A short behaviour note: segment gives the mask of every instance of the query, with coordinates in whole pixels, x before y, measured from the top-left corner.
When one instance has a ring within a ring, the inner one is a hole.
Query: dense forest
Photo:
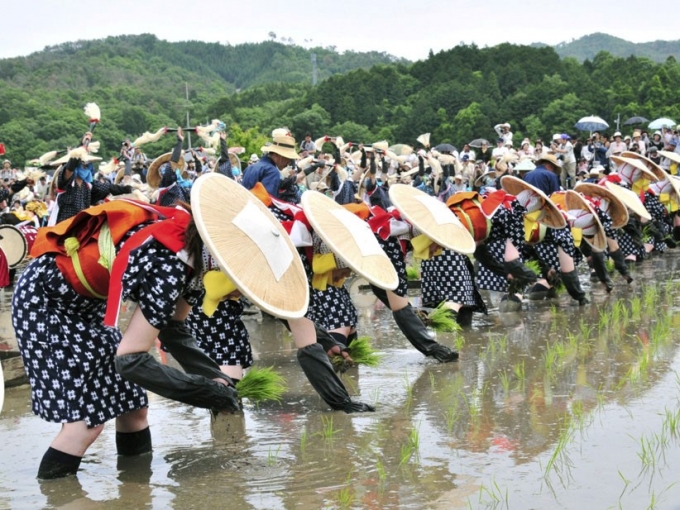
[[[419,134],[431,131],[433,143],[450,142],[459,145],[477,137],[494,138],[493,125],[510,121],[516,138],[546,136],[556,132],[574,132],[574,123],[585,115],[600,115],[613,127],[618,114],[622,120],[630,116],[680,118],[680,66],[672,56],[660,64],[644,57],[618,58],[604,51],[581,63],[575,58],[561,58],[554,48],[504,44],[489,48],[461,45],[412,64],[381,53],[338,53],[330,49],[311,50],[275,42],[229,46],[196,42],[168,43],[146,34],[59,45],[29,56],[0,61],[0,139],[16,163],[77,142],[87,124],[81,109],[86,102],[97,102],[102,110],[102,122],[94,136],[103,142],[102,156],[116,156],[122,140],[162,126],[185,125],[188,110],[192,124],[219,118],[229,125],[233,144],[244,145],[249,152],[257,150],[272,128],[286,125],[300,139],[304,133],[342,135],[347,141],[370,142],[385,139],[392,143],[413,143]],[[311,86],[311,51],[317,52],[319,84]],[[169,148],[171,140],[162,140],[146,149],[152,156]],[[189,99],[184,98],[187,83]]]

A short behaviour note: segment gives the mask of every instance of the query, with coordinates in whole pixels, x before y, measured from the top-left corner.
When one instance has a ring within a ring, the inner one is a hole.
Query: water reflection
[[[653,259],[638,268],[633,287],[617,286],[612,297],[596,289],[590,307],[571,306],[567,296],[555,302],[531,303],[525,312],[476,318],[471,330],[464,331],[460,363],[441,365],[426,359],[409,346],[382,305],[365,297],[360,300],[360,328],[384,355],[379,368],[353,370],[343,376],[350,391],[379,406],[375,414],[357,416],[328,412],[299,369],[291,336],[275,321],[263,317],[247,320],[258,365],[273,366],[287,378],[289,389],[281,404],[249,405],[241,413],[211,417],[208,412],[154,397],[149,411],[155,452],[143,459],[116,459],[113,427],[108,427],[86,458],[78,477],[55,483],[38,483],[33,477],[41,455],[57,428],[30,415],[27,387],[10,389],[0,425],[4,445],[0,463],[0,507],[109,508],[211,508],[229,504],[229,508],[478,508],[507,499],[511,507],[615,508],[621,499],[630,508],[648,507],[651,492],[673,501],[680,500],[680,488],[657,472],[677,473],[680,448],[668,431],[663,448],[665,462],[645,471],[640,468],[640,437],[661,430],[666,411],[676,412],[680,394],[676,380],[680,297],[677,262],[671,257]],[[438,340],[452,347],[458,341],[455,335],[439,335]],[[618,471],[633,481],[625,490]]]

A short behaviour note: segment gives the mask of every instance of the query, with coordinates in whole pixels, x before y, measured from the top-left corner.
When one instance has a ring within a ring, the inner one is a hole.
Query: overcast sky
[[[679,39],[677,10],[668,3],[656,4],[627,0],[615,2],[584,0],[559,1],[547,0],[477,0],[473,1],[435,0],[422,1],[380,0],[303,1],[223,0],[198,2],[169,0],[92,0],[88,2],[68,0],[5,1],[0,32],[0,58],[23,56],[63,42],[96,39],[114,35],[149,33],[168,41],[195,40],[235,44],[267,40],[269,31],[303,46],[336,46],[337,50],[380,51],[414,60],[426,58],[430,48],[435,52],[451,48],[461,43],[491,46],[504,42],[519,44],[541,42],[553,45],[596,32],[603,32],[634,42]]]

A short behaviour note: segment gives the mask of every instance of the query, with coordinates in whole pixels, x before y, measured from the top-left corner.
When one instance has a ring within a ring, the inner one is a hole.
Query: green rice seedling
[[[611,314],[611,323],[614,328],[618,328],[620,326],[621,316],[621,302],[617,301],[612,307]]]
[[[249,369],[245,376],[236,384],[236,388],[240,397],[245,398],[253,402],[257,403],[268,400],[274,400],[280,403],[281,397],[287,388],[285,380],[282,376],[274,371],[273,367],[266,367],[264,368],[254,367]]]
[[[582,319],[581,317],[579,324],[579,328],[581,336],[586,341],[590,339],[593,329],[593,327],[587,324],[583,317]]]
[[[636,296],[630,301],[631,305],[631,316],[633,320],[639,320],[641,317],[642,302],[638,296]]]
[[[433,372],[429,372],[428,374],[430,383],[430,386],[433,391],[436,389],[436,379]]]
[[[607,329],[609,327],[610,319],[610,313],[607,309],[603,308],[599,310],[599,318],[598,329],[601,330]]]
[[[355,498],[355,490],[351,486],[347,486],[338,491],[338,503],[341,509],[348,509],[353,507]]]
[[[658,298],[658,291],[655,285],[647,285],[643,294],[643,298],[645,310],[649,313],[655,309]]]
[[[419,433],[419,427],[415,426],[410,429],[408,439],[411,446],[414,451],[419,451],[420,438]]]
[[[524,359],[513,366],[513,372],[517,381],[518,386],[524,386],[525,380],[525,368]]]
[[[376,464],[376,470],[378,477],[379,482],[380,484],[384,484],[387,478],[387,473],[384,464],[381,460],[382,459],[377,459]]]
[[[505,371],[499,373],[499,378],[505,395],[507,395],[509,392],[510,383],[510,379],[507,372]]]
[[[328,441],[332,441],[336,433],[342,431],[339,429],[335,430],[333,422],[333,416],[321,416],[322,426],[322,430],[316,434],[321,435],[324,439]]]
[[[624,486],[621,493],[619,497],[619,503],[621,503],[621,500],[631,482],[632,481],[628,479],[621,473],[620,469],[618,472],[619,476],[622,480],[624,482]]]
[[[459,401],[460,400],[456,399],[451,406],[446,409],[443,413],[448,433],[451,434],[459,417]]]
[[[303,454],[305,453],[309,437],[308,434],[306,427],[302,429],[302,431],[300,439],[300,449]]]
[[[504,353],[507,352],[507,348],[508,342],[507,335],[501,335],[503,336],[499,336],[499,339],[498,344],[500,352]]]
[[[411,407],[413,400],[413,386],[409,380],[408,374],[409,373],[405,372],[403,382],[406,393],[406,399],[405,406],[407,410]]]
[[[448,332],[448,333],[460,331],[461,327],[456,321],[450,309],[444,307],[445,302],[442,302],[428,314],[426,322],[429,327],[438,332]]]
[[[564,482],[563,475],[569,475],[572,465],[566,450],[574,435],[574,429],[571,417],[567,416],[564,419],[564,424],[554,451],[547,464],[544,472],[544,476],[547,480],[551,471],[555,470],[561,480]]]
[[[271,446],[269,446],[267,462],[268,466],[274,466],[277,462],[278,456],[280,452],[281,446],[282,445],[278,445],[277,450],[273,451]]]
[[[529,260],[524,263],[527,268],[533,271],[536,275],[540,277],[542,272],[540,266],[539,262],[536,260]]]
[[[420,278],[420,271],[418,267],[414,266],[407,266],[406,271],[406,275],[408,280],[419,280]]]
[[[667,431],[669,437],[677,441],[680,437],[680,409],[674,412],[666,408],[665,413],[663,424],[663,430]]]
[[[402,466],[406,465],[410,460],[414,453],[413,448],[410,442],[406,442],[408,443],[401,445],[400,452],[400,460],[399,465]]]
[[[465,344],[465,337],[459,334],[456,334],[454,338],[454,349],[459,352],[462,350]]]
[[[643,435],[641,437],[639,442],[640,446],[640,450],[637,454],[640,460],[641,464],[641,474],[650,471],[654,471],[656,467],[656,457],[654,453],[654,447],[650,440]]]

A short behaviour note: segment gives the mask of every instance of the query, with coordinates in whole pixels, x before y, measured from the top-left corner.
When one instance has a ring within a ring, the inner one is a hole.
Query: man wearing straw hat
[[[289,134],[283,134],[275,131],[271,144],[262,148],[263,155],[258,162],[252,165],[244,176],[242,183],[247,189],[252,189],[260,181],[271,196],[278,197],[279,190],[279,186],[281,182],[281,170],[289,166],[291,162],[300,158],[295,150],[296,143],[294,138]]]

